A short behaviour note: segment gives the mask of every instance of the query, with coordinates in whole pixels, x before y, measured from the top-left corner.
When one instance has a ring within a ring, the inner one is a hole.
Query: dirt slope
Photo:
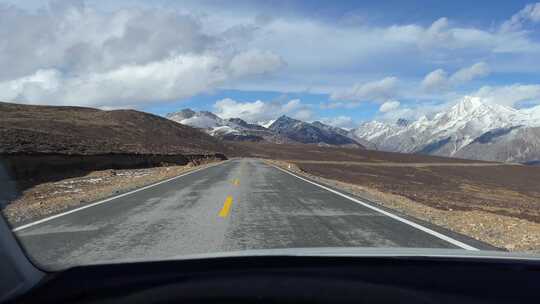
[[[84,155],[118,153],[155,154],[206,154],[226,151],[220,141],[194,128],[180,124],[158,116],[133,110],[117,110],[107,111],[90,108],[57,106],[41,106],[14,104],[0,102],[0,154],[29,153],[27,154],[41,153],[80,154]]]

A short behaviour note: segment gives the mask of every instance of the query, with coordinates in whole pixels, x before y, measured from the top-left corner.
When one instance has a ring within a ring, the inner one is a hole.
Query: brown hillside
[[[381,163],[388,162],[411,163],[488,163],[480,161],[425,155],[388,152],[353,148],[330,146],[319,146],[311,144],[279,144],[259,142],[260,143],[226,141],[229,152],[228,156],[250,157],[254,157],[279,160],[300,161],[327,161],[350,162],[366,162]]]
[[[133,110],[117,110],[107,111],[90,108],[59,106],[43,106],[25,105],[0,102],[0,154],[8,154],[21,153],[28,154],[43,153],[78,154],[87,155],[116,153],[157,154],[206,154],[226,151],[224,146],[216,139],[194,128],[177,123],[159,116]]]

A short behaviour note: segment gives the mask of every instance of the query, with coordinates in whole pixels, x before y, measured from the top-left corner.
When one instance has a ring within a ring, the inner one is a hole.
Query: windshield
[[[463,2],[251,1],[124,1],[113,3],[105,1],[2,1],[0,9],[0,209],[27,254],[38,266],[52,270],[87,264],[172,259],[198,255],[247,253],[251,250],[286,249],[290,252],[337,249],[402,252],[481,251],[540,253],[540,4],[525,1]]]

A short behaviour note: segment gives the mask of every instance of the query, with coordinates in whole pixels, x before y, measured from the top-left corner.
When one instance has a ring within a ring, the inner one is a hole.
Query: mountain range
[[[244,141],[263,141],[277,143],[296,143],[315,144],[323,146],[340,146],[347,147],[364,148],[359,142],[348,136],[348,131],[318,122],[310,123],[288,117],[284,115],[273,121],[265,127],[257,124],[251,124],[239,118],[222,119],[213,113],[206,111],[195,112],[189,109],[185,109],[178,112],[167,114],[166,117],[182,124],[202,129],[209,134],[225,140]]]
[[[422,154],[493,161],[516,162],[538,162],[540,158],[540,106],[521,110],[484,102],[478,97],[464,97],[460,102],[446,110],[436,114],[431,118],[423,116],[414,121],[399,119],[393,123],[378,121],[365,122],[355,129],[347,130],[318,122],[305,122],[285,116],[280,117],[265,126],[249,123],[239,118],[223,119],[212,113],[205,111],[197,112],[187,109],[174,113],[170,113],[166,117],[177,122],[202,129],[209,134],[226,140],[245,141],[265,141],[277,143],[304,143],[333,146],[346,146],[385,151]]]
[[[367,147],[373,149],[387,151],[409,153],[415,153],[471,159],[512,162],[527,162],[540,160],[540,106],[521,110],[494,104],[487,103],[476,97],[465,97],[458,103],[447,110],[436,114],[430,119],[424,116],[413,122],[406,122],[402,120],[392,124],[378,121],[367,122],[350,132],[353,138],[362,139],[370,143]]]

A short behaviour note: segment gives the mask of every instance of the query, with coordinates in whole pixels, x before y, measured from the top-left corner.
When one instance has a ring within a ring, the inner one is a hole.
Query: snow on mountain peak
[[[378,137],[384,136],[395,129],[396,127],[384,122],[375,120],[367,122],[360,125],[360,127],[351,131],[354,137],[363,139],[369,141],[374,139]]]
[[[170,113],[167,114],[166,117],[173,120],[178,120],[187,119],[193,117],[197,113],[190,109],[185,108],[187,109],[182,109],[181,111]]]
[[[386,124],[376,121],[365,123],[351,133],[360,139],[369,141],[379,150],[399,152],[413,152],[428,153],[437,155],[452,156],[459,155],[460,151],[488,132],[495,130],[516,130],[522,127],[535,127],[540,126],[540,106],[523,110],[519,110],[501,105],[485,102],[482,98],[474,96],[465,96],[458,102],[446,110],[436,114],[430,119],[424,116],[405,126]],[[500,134],[499,131],[492,134]]]
[[[528,126],[533,126],[535,127],[540,126],[540,105],[538,105],[533,107],[520,110],[520,112],[521,112],[528,116],[529,122]]]
[[[435,115],[435,120],[442,119],[448,120],[450,122],[456,122],[468,120],[475,116],[480,116],[497,114],[496,112],[504,111],[503,109],[499,109],[498,106],[489,105],[485,103],[478,97],[466,96],[447,111],[444,111]]]
[[[435,127],[436,133],[448,134],[458,132],[457,131],[471,133],[470,135],[475,135],[479,132],[486,132],[491,129],[500,128],[516,125],[526,124],[529,119],[527,115],[515,109],[500,105],[484,102],[481,98],[477,97],[465,96],[462,100],[448,110],[436,114],[430,123]],[[463,144],[468,143],[464,140]]]
[[[455,111],[461,114],[465,114],[469,112],[473,111],[480,107],[484,106],[486,105],[482,102],[480,97],[469,96],[465,96],[462,100],[452,107],[451,112]]]
[[[272,120],[259,122],[258,123],[258,124],[266,128],[270,128],[268,127],[273,124],[275,121],[275,119]]]

